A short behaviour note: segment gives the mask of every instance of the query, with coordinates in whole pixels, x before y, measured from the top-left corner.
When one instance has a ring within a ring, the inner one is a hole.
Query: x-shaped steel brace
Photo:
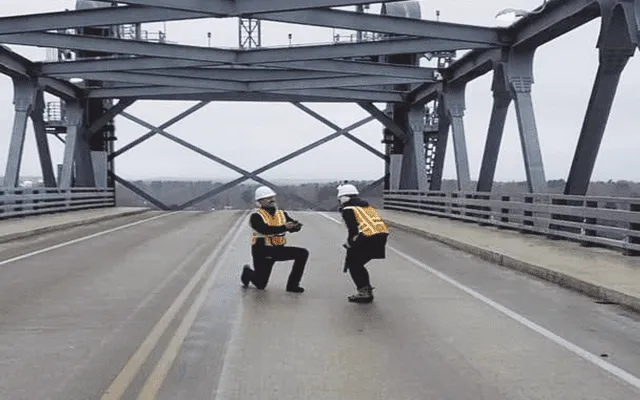
[[[207,158],[239,173],[246,177],[266,186],[268,186],[275,190],[282,190],[282,188],[258,176],[258,175],[238,167],[230,162],[203,150],[198,147],[187,142],[175,136],[170,134],[163,129],[154,126],[132,115],[122,111],[121,115],[126,118],[136,123],[149,129],[153,132],[161,135],[172,141],[197,153]],[[311,208],[315,207],[315,204],[295,194],[290,195]]]
[[[294,102],[293,105],[305,112],[336,131],[340,131],[340,127],[336,125],[330,121],[319,114],[298,102]],[[389,159],[386,155],[379,151],[360,139],[348,132],[346,132],[342,135],[351,140],[384,160]]]
[[[366,124],[375,119],[370,116],[359,121],[345,128],[341,129],[302,148],[278,159],[262,167],[251,172],[250,175],[258,175],[311,150],[317,147],[341,136],[348,132]],[[187,202],[180,205],[179,208],[182,209],[198,203],[216,195],[249,179],[249,176],[243,176],[203,194]]]

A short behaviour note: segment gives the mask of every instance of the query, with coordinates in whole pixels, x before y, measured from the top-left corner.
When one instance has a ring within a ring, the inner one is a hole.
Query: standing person
[[[387,224],[382,219],[375,208],[366,201],[360,198],[357,188],[350,184],[343,184],[338,187],[338,198],[342,217],[347,227],[348,233],[347,242],[343,245],[347,250],[344,268],[344,273],[348,270],[357,289],[357,293],[348,297],[348,302],[369,303],[374,299],[369,273],[365,266],[370,260],[386,258],[386,245],[389,232]]]
[[[301,223],[293,219],[284,211],[277,207],[275,198],[276,194],[270,187],[262,186],[255,191],[255,200],[260,207],[251,215],[250,224],[253,230],[252,245],[253,270],[248,265],[244,265],[241,277],[242,284],[246,287],[251,283],[261,290],[266,288],[275,262],[294,260],[286,287],[287,292],[301,293],[305,292],[300,284],[309,254],[308,250],[298,247],[286,246],[286,232],[299,232],[302,227]]]

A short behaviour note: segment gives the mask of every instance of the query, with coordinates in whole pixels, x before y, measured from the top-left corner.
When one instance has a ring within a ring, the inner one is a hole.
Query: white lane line
[[[512,310],[494,301],[443,273],[389,245],[388,248],[406,260],[445,281],[455,287],[530,329],[589,362],[619,378],[637,389],[640,389],[640,379],[628,372],[602,359],[596,355],[580,347],[532,321]],[[342,223],[331,216],[320,213],[323,217],[337,223]]]
[[[178,213],[179,211],[168,213],[152,217],[139,221],[113,228],[93,234],[72,240],[48,247],[5,260],[0,261],[0,266],[2,266],[40,254],[61,248],[78,243],[124,229],[162,218]]]

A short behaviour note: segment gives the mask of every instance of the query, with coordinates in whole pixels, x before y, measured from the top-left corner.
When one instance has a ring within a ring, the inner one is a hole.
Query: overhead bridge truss
[[[531,95],[533,84],[533,64],[536,48],[593,19],[601,18],[601,31],[597,45],[600,63],[565,191],[585,195],[621,73],[639,43],[640,0],[549,0],[511,26],[499,28],[457,24],[423,19],[418,1],[391,1],[383,3],[378,15],[362,11],[371,1],[343,0],[231,0],[121,0],[117,2],[79,1],[76,10],[2,17],[0,23],[0,72],[13,78],[15,114],[3,187],[17,188],[28,119],[33,122],[45,186],[52,187],[113,187],[117,181],[163,209],[167,205],[126,181],[114,169],[114,158],[157,134],[243,175],[237,179],[178,206],[186,209],[248,179],[277,188],[259,175],[333,138],[346,137],[384,160],[387,172],[381,181],[387,190],[440,190],[446,149],[450,134],[455,156],[459,191],[491,191],[507,110],[513,101],[516,110],[529,192],[545,192],[546,183]],[[290,103],[333,129],[335,133],[254,171],[248,171],[167,132],[168,127],[205,105],[217,101]],[[351,30],[358,33],[356,41],[268,48],[256,45],[228,49],[170,43],[164,34],[154,40],[141,33],[143,23],[230,17]],[[470,177],[464,125],[466,83],[493,71],[493,107],[479,180],[474,188]],[[197,105],[159,126],[154,126],[124,111],[134,102],[155,100],[197,101]],[[302,103],[314,103],[356,103],[371,116],[346,128],[340,128]],[[116,149],[114,118],[119,115],[137,123],[150,131],[126,146]],[[373,119],[383,125],[384,153],[354,136],[350,131]],[[31,61],[10,50],[6,45],[36,46],[55,50],[56,60]],[[65,142],[64,160],[55,174],[46,137],[51,133]],[[44,92],[61,98],[60,116],[53,118],[44,100]],[[440,60],[435,66],[425,66],[423,58]]]

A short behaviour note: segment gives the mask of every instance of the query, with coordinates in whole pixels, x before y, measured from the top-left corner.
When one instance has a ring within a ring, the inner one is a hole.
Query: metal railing
[[[511,194],[471,192],[424,192],[406,191],[384,191],[384,209],[395,210],[448,218],[545,235],[551,238],[562,238],[579,242],[585,245],[599,245],[623,250],[626,255],[640,255],[640,198],[577,196],[550,194]]]
[[[0,220],[11,218],[80,210],[98,208],[115,207],[115,192],[113,188],[76,188],[68,189],[46,188],[0,188]]]

